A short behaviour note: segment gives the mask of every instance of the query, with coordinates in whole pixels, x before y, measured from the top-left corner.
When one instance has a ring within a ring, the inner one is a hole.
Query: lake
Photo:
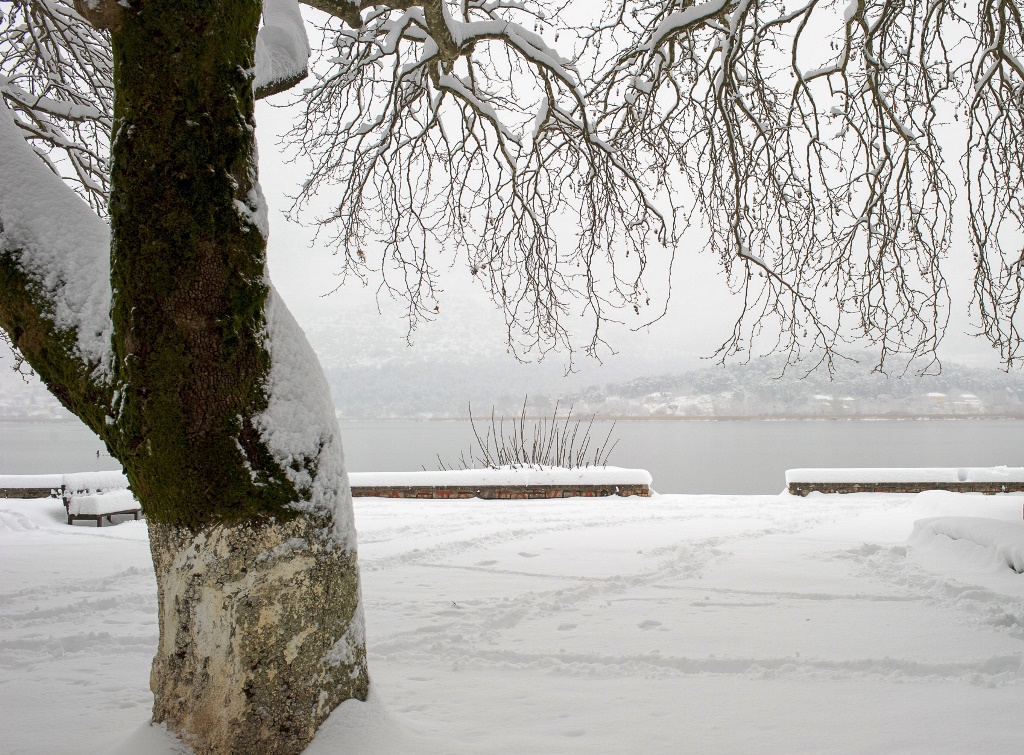
[[[617,421],[613,437],[619,440],[608,462],[616,466],[645,468],[652,473],[654,489],[664,493],[703,493],[774,494],[785,488],[784,470],[796,467],[885,466],[1024,466],[1024,420],[805,420]],[[350,471],[408,471],[438,468],[438,454],[447,465],[455,465],[474,439],[468,421],[342,420],[342,432]],[[0,422],[0,474],[26,474],[119,469],[97,437],[79,423]],[[594,445],[603,441],[611,423],[596,422],[593,431]]]

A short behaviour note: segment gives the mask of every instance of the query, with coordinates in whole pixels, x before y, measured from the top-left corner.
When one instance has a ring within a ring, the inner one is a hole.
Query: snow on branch
[[[268,96],[291,88],[306,77],[310,50],[303,19],[298,0],[263,0],[263,23],[259,29],[256,44],[256,67],[253,85],[257,98]]]
[[[13,264],[30,285],[31,290],[16,292],[30,297],[35,309],[61,333],[67,334],[78,358],[97,381],[105,380],[110,368],[111,338],[109,268],[109,228],[58,176],[52,174],[27,143],[20,132],[14,113],[0,100],[0,252],[6,264]],[[4,299],[13,298],[13,291],[2,291]]]
[[[682,229],[701,233],[741,299],[742,312],[720,354],[751,356],[758,343],[799,360],[812,353],[828,364],[850,338],[877,343],[879,370],[897,353],[931,365],[945,330],[950,304],[940,260],[957,252],[951,242],[958,187],[966,187],[978,333],[996,346],[1008,366],[1024,356],[1020,319],[1024,280],[1024,23],[1019,0],[662,0],[545,3],[538,0],[300,0],[329,14],[311,86],[302,94],[304,113],[291,135],[313,167],[295,209],[329,198],[333,209],[324,217],[349,273],[365,277],[370,262],[384,271],[384,288],[406,299],[412,327],[437,312],[438,273],[458,256],[506,314],[510,346],[518,355],[572,344],[569,321],[584,313],[592,353],[602,344],[601,324],[632,312],[653,320],[644,276],[658,244],[671,246],[657,257],[669,266]],[[86,21],[68,0],[3,0],[0,11],[0,96],[39,158],[103,213],[112,94],[109,40]],[[266,0],[255,74],[258,95],[281,91],[303,79],[310,51],[296,0]],[[91,9],[117,20],[112,2],[82,2]]]
[[[999,350],[1005,363],[1013,363],[1024,357],[1024,327],[1021,302],[1024,291],[1024,65],[1024,20],[1021,7],[1013,0],[980,0],[977,12],[978,33],[974,37],[973,52],[970,64],[960,69],[961,90],[968,92],[968,139],[964,164],[966,176],[971,238],[975,262],[974,302],[980,314],[980,333]]]
[[[435,307],[437,250],[465,251],[471,272],[484,281],[527,346],[566,342],[564,302],[578,292],[596,323],[622,308],[646,306],[647,238],[672,241],[681,229],[700,225],[741,300],[742,312],[720,352],[722,358],[782,349],[796,362],[812,354],[828,366],[850,340],[876,343],[880,370],[898,354],[929,370],[948,322],[950,301],[940,262],[952,249],[957,160],[950,155],[947,120],[962,113],[973,143],[963,154],[977,273],[974,309],[983,333],[1012,364],[1021,347],[1018,314],[1022,290],[1021,129],[1021,12],[1016,0],[979,0],[973,10],[950,0],[608,0],[596,18],[593,4],[425,0],[386,4],[346,3],[346,24],[328,24],[327,66],[310,92],[306,117],[293,134],[316,165],[303,196],[334,186],[335,211],[327,217],[350,272],[360,274],[370,242],[379,241],[377,260],[398,273],[388,283],[410,301],[410,317],[429,317]],[[569,253],[552,238],[553,218],[568,215],[579,229],[577,249]],[[616,264],[636,251],[628,276]],[[376,239],[371,227],[382,218],[385,231]]]

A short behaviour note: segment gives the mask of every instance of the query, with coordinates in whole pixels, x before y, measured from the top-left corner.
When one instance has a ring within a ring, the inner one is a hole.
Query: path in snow
[[[509,502],[356,500],[374,701],[343,705],[328,722],[309,752],[382,753],[588,753],[710,751],[981,752],[1018,751],[1024,744],[1019,702],[1024,678],[1024,578],[979,546],[934,535],[908,541],[915,520],[938,516],[984,516],[1020,523],[1023,497],[929,493],[917,495],[701,496]],[[59,503],[0,501],[0,706],[7,752],[95,752],[124,741],[149,713],[148,666],[156,641],[155,594],[143,524],[126,523],[113,528],[66,527]],[[143,729],[124,751],[168,751],[163,738]]]

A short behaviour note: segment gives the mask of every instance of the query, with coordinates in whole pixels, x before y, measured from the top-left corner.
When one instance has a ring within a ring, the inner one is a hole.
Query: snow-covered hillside
[[[934,492],[917,495],[683,496],[518,502],[356,500],[373,693],[370,703],[345,703],[330,719],[307,752],[370,755],[450,753],[1016,752],[1024,747],[1019,705],[1024,681],[1024,576],[1010,567],[1024,540],[1020,495],[986,496]],[[170,753],[166,736],[146,725],[151,700],[147,676],[157,637],[155,591],[143,522],[110,527],[67,526],[57,501],[0,501],[0,705],[5,753]]]

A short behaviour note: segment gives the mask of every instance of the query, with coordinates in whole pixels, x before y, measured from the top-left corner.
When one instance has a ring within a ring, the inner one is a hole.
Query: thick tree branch
[[[257,99],[288,90],[304,80],[308,74],[308,64],[310,49],[298,0],[263,0],[262,22],[257,35],[254,79],[253,83],[254,93]]]
[[[108,421],[113,393],[109,379],[110,334],[108,273],[109,267],[108,232],[104,223],[56,176],[50,172],[20,135],[10,110],[0,101],[0,152],[5,156],[5,169],[0,172],[0,325],[8,334],[13,345],[62,404],[105,440],[110,440]]]

